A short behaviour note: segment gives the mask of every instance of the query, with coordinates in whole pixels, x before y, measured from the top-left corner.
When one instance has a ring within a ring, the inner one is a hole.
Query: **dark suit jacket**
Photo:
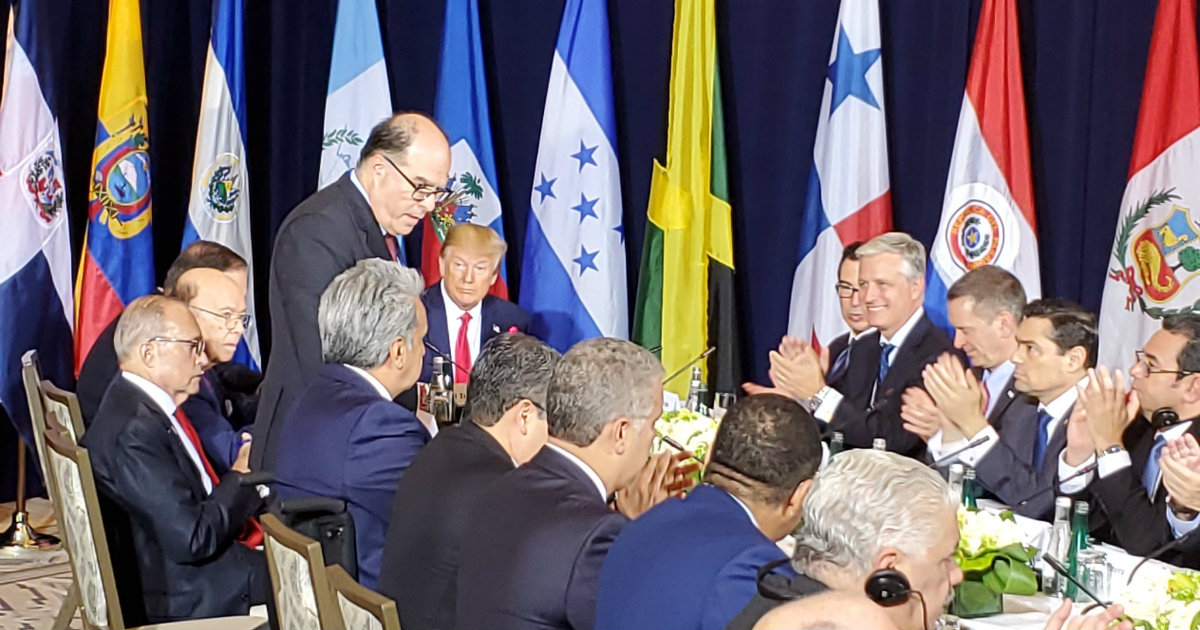
[[[383,547],[383,563],[377,590],[396,601],[402,627],[408,630],[439,630],[455,628],[457,581],[464,532],[469,524],[469,511],[493,482],[514,469],[513,460],[500,444],[480,427],[469,421],[442,430],[418,455],[401,480],[392,505],[390,521]]]
[[[606,552],[629,519],[609,508],[588,476],[567,458],[547,446],[527,464],[504,476],[474,505],[463,540],[458,586],[457,627],[467,629],[519,630],[567,628],[590,630],[594,627],[597,582]]]
[[[115,329],[119,319],[119,315],[100,333],[81,366],[76,385],[76,393],[85,427],[90,425],[113,378],[119,371],[119,365],[114,346]]]
[[[789,601],[829,590],[824,584],[806,575],[796,575],[790,578],[777,573],[765,575],[757,593],[752,599],[734,618],[726,627],[726,630],[751,630],[763,616],[775,608]],[[770,596],[764,595],[765,590]]]
[[[999,431],[1000,440],[976,464],[977,480],[982,487],[1023,516],[1052,521],[1056,494],[1052,488],[1057,482],[1058,456],[1066,445],[1067,420],[1072,412],[1069,408],[1048,441],[1042,461],[1036,466],[1032,465],[1038,430],[1038,407],[1036,402],[1013,391],[1011,379],[1003,400],[998,401],[990,417],[997,417],[997,411],[1004,405],[1002,422],[1004,429]]]
[[[320,295],[334,278],[360,260],[374,257],[390,259],[384,237],[367,201],[355,186],[348,172],[334,183],[312,195],[291,211],[277,232],[270,264],[269,289],[272,341],[252,444],[251,467],[256,470],[273,470],[279,419],[287,414],[292,404],[324,364],[316,319]]]
[[[844,333],[830,342],[828,346],[829,350],[830,370],[832,370],[838,357],[846,350],[850,343],[850,333]],[[847,369],[844,373],[838,374],[836,379],[827,381],[827,385],[842,392],[841,385],[844,383],[846,374],[849,370]]]
[[[254,487],[239,487],[236,473],[226,473],[210,494],[206,494],[201,477],[166,415],[143,391],[122,376],[114,379],[82,443],[88,448],[99,492],[124,612],[129,625],[173,620],[247,614],[255,591],[265,593],[266,565],[262,552],[252,550],[234,541],[243,523],[263,505]]]
[[[946,352],[955,353],[965,364],[965,359],[954,347],[947,335],[922,315],[899,348],[895,349],[891,365],[872,403],[872,394],[879,371],[880,335],[878,330],[865,335],[853,345],[849,368],[839,391],[844,395],[830,423],[830,430],[842,432],[847,447],[870,448],[875,437],[886,438],[888,450],[910,456],[919,458],[925,453],[925,445],[921,438],[905,430],[900,416],[901,394],[910,387],[923,387],[922,368]]]
[[[281,500],[309,495],[344,499],[354,520],[359,580],[364,586],[374,589],[379,576],[384,538],[396,488],[407,468],[430,438],[428,432],[412,413],[380,395],[362,376],[342,365],[326,365],[299,398],[280,430],[275,474],[277,492]]]
[[[190,397],[180,405],[192,423],[205,451],[218,474],[222,474],[230,469],[241,446],[241,438],[226,416],[226,406],[222,388],[214,373],[210,370],[203,375],[198,392]]]
[[[785,559],[786,555],[757,528],[737,501],[725,490],[706,484],[696,488],[683,499],[668,499],[626,526],[608,553],[601,572],[596,603],[596,627],[623,630],[673,628],[680,630],[722,630],[757,595],[756,574],[759,568],[772,561]],[[780,570],[794,576],[786,562]]]
[[[497,334],[509,331],[510,327],[516,327],[519,332],[526,333],[530,323],[530,315],[518,305],[488,294],[481,302],[480,320],[481,318],[479,348]],[[453,341],[449,337],[442,285],[441,281],[425,289],[421,299],[425,305],[428,323],[428,329],[425,339],[448,357],[453,356]],[[420,379],[421,382],[429,382],[434,354],[426,351]]]

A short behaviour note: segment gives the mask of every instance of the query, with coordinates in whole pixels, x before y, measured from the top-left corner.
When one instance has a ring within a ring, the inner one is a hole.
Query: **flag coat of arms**
[[[107,48],[102,74],[88,213],[83,252],[77,279],[75,322],[75,369],[77,373],[97,337],[130,301],[155,291],[155,281],[151,220],[149,139],[139,0],[112,0],[109,5]]]
[[[878,0],[842,0],[838,17],[818,123],[802,225],[799,263],[794,274],[788,334],[824,347],[846,329],[835,288],[842,251],[848,245],[890,231],[892,226]]]
[[[503,238],[504,234],[500,202],[495,186],[497,182],[480,27],[478,0],[447,0],[435,116],[451,143],[452,162],[448,186],[456,191],[453,202],[436,207],[424,223],[421,271],[429,286],[441,279],[438,264],[441,245],[449,228],[456,223],[472,222],[492,228]],[[508,299],[506,266],[501,260],[499,276],[490,293]]]
[[[247,313],[252,317],[233,359],[257,369],[261,364],[257,328],[254,318],[254,301],[249,194],[245,145],[246,121],[246,101],[243,40],[244,0],[215,0],[212,30],[206,63],[188,214],[182,243],[184,247],[196,240],[214,241],[228,247],[247,261]]]
[[[1200,178],[1200,74],[1195,27],[1195,0],[1161,0],[1157,8],[1128,178],[1103,291],[1099,329],[1099,362],[1114,368],[1127,368],[1149,337],[1161,327],[1163,317],[1196,313],[1200,308],[1200,282],[1193,283],[1200,273]]]
[[[531,197],[531,210],[525,242],[520,303],[532,316],[531,332],[562,352],[580,340],[601,336],[627,338],[628,330],[625,253],[612,86],[606,0],[567,0],[552,63]]]
[[[938,325],[949,330],[945,299],[948,288],[967,271],[988,263],[1009,270],[1019,279],[1030,301],[1040,297],[1040,275],[1027,126],[1021,68],[1016,0],[983,0],[952,156],[939,229],[931,248],[925,305],[928,316]]]

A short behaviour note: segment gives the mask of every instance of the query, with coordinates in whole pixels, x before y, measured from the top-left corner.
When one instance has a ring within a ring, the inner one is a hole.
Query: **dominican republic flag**
[[[880,38],[880,24],[877,0],[843,0],[840,6],[818,124],[804,210],[799,261],[794,275],[788,334],[824,346],[846,330],[835,289],[840,259],[845,246],[890,231],[892,224]]]
[[[568,0],[564,9],[548,87],[531,198],[531,211],[526,235],[520,304],[533,315],[532,333],[562,352],[580,340],[599,336],[628,337],[626,275],[620,182],[618,168],[606,0]]]
[[[77,278],[75,321],[75,369],[77,373],[97,337],[122,311],[128,303],[155,290],[151,213],[149,139],[139,0],[110,0],[106,52],[102,73],[88,215],[83,251]]]
[[[43,375],[61,387],[72,385],[72,327],[71,252],[59,132],[53,106],[54,87],[50,82],[55,48],[46,37],[47,30],[62,25],[47,2],[25,1],[17,7],[15,18],[9,14],[2,94],[0,98],[0,209],[4,222],[0,249],[0,402],[26,443],[33,444],[29,412],[21,375],[21,356],[28,350],[37,349]]]
[[[1195,0],[1160,0],[1153,30],[1127,184],[1123,197],[1101,305],[1099,362],[1124,369],[1134,361],[1134,354],[1161,325],[1164,317],[1175,314],[1195,314],[1200,303],[1200,281],[1193,284],[1200,270],[1200,230],[1192,211],[1200,202],[1200,75],[1197,59],[1196,18]]]
[[[1021,282],[1029,300],[1040,298],[1040,273],[1018,29],[1016,0],[983,0],[951,162],[938,233],[931,248],[925,308],[934,323],[948,330],[946,295],[948,288],[967,271],[989,263],[1012,272]]]
[[[246,119],[246,99],[243,44],[244,0],[215,0],[210,44],[207,56],[188,215],[182,243],[184,247],[196,240],[214,241],[230,248],[247,261],[248,270],[247,313],[252,316],[233,360],[256,369],[262,365],[255,319],[249,193],[245,147]]]
[[[436,283],[441,277],[438,264],[441,246],[448,229],[456,223],[472,222],[490,227],[503,238],[504,234],[500,202],[494,185],[497,181],[488,105],[488,96],[480,31],[478,0],[447,0],[435,114],[451,144],[452,160],[449,187],[458,192],[454,202],[435,209],[424,223],[421,270],[428,286]],[[489,292],[502,298],[508,298],[506,265],[501,260],[499,277]]]

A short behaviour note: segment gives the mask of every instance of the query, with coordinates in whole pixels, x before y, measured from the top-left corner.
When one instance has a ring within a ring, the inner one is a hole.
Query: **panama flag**
[[[877,0],[843,0],[839,11],[817,129],[801,233],[799,263],[794,274],[788,334],[824,346],[845,331],[835,287],[843,247],[890,230],[892,224],[880,38],[880,24]]]
[[[246,108],[243,37],[243,0],[215,0],[211,38],[207,56],[188,215],[184,230],[183,247],[196,240],[214,241],[229,247],[248,262],[247,313],[252,317],[233,359],[256,369],[262,364],[254,316],[253,268],[250,232],[249,195],[245,150]]]
[[[0,402],[26,442],[32,443],[31,425],[21,377],[21,354],[36,348],[44,376],[64,388],[72,385],[72,348],[71,243],[68,228],[59,131],[53,107],[54,91],[50,80],[55,50],[42,29],[61,28],[61,22],[47,3],[27,1],[20,4],[15,15],[9,14],[2,94],[0,98],[0,210],[5,224],[0,247]]]
[[[1040,274],[1018,30],[1016,0],[983,0],[950,167],[939,229],[931,249],[925,305],[928,316],[938,325],[949,330],[945,299],[948,288],[964,273],[979,266],[993,264],[1012,272],[1021,282],[1029,300],[1040,298]]]
[[[333,48],[326,103],[318,189],[331,184],[356,165],[360,152],[373,126],[392,115],[392,108],[382,42],[375,0],[339,0],[334,33]]]
[[[1200,231],[1191,211],[1200,205],[1200,73],[1198,68],[1195,0],[1159,0],[1151,42],[1127,185],[1124,193],[1102,299],[1099,327],[1099,362],[1115,368],[1129,366],[1148,338],[1161,327],[1163,317],[1176,314],[1195,314],[1200,303],[1200,282],[1193,284],[1200,270]]]
[[[533,315],[532,333],[562,352],[580,340],[600,336],[628,338],[626,275],[620,182],[616,150],[616,127],[612,92],[608,18],[605,0],[567,0],[555,49],[543,117],[525,245],[520,304]]]
[[[440,246],[449,228],[456,223],[471,222],[491,227],[503,238],[504,234],[500,202],[495,187],[497,181],[488,105],[488,96],[483,59],[478,0],[447,0],[435,115],[451,142],[452,160],[449,186],[457,192],[454,202],[437,207],[425,222],[422,243],[422,272],[429,286],[440,280],[438,261]],[[508,299],[506,266],[501,260],[499,277],[491,290],[492,294]]]
[[[155,291],[155,281],[151,220],[149,139],[139,0],[110,0],[106,54],[102,73],[87,226],[77,280],[75,320],[75,369],[77,373],[95,340],[130,301]]]

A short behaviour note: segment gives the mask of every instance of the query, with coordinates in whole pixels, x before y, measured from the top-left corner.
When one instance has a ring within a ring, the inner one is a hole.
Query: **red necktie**
[[[385,242],[391,257],[393,261],[399,262],[399,249],[396,236],[391,234],[385,234]]]
[[[196,451],[202,463],[204,470],[214,487],[219,483],[219,478],[216,474],[203,449],[197,433],[183,409],[177,407],[175,417],[181,428]],[[238,537],[239,542],[252,549],[262,544],[263,533],[260,526],[256,519],[250,518],[244,522]]]
[[[471,362],[470,349],[468,339],[468,330],[471,317],[470,312],[464,312],[460,319],[460,324],[454,354],[455,365],[454,376],[454,383],[467,383],[469,379],[469,371],[471,367]]]

